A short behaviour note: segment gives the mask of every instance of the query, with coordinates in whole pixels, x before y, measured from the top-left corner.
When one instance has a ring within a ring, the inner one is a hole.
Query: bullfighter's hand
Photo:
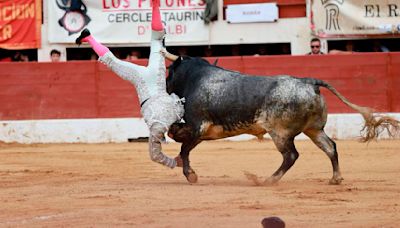
[[[161,48],[160,52],[163,57],[166,57],[168,53],[166,49],[167,48]]]
[[[180,156],[179,154],[178,156],[177,156],[174,158],[177,164],[177,167],[183,167],[183,162],[181,157]]]

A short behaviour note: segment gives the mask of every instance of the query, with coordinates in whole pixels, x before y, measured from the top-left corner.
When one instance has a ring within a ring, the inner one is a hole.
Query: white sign
[[[315,34],[321,37],[338,36],[354,36],[380,34],[399,34],[400,30],[400,0],[313,0],[311,9],[313,18],[311,18],[312,24],[312,28]]]
[[[51,0],[48,4],[48,18],[49,30],[48,35],[50,43],[73,43],[83,28],[87,27],[96,38],[98,40],[103,43],[149,43],[151,32],[151,0],[77,0],[70,4],[71,1],[55,0]],[[209,30],[202,19],[204,15],[205,5],[201,0],[160,0],[161,4],[161,19],[165,22],[167,34],[166,39],[166,43],[186,43],[207,42],[209,39]]]
[[[277,21],[278,17],[278,8],[276,3],[263,3],[261,4],[242,4],[228,5],[226,11],[226,18],[229,23],[240,23],[261,22],[273,22]]]

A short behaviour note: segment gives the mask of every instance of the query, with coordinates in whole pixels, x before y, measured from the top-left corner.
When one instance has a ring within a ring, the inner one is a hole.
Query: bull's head
[[[168,67],[169,71],[166,81],[167,93],[174,93],[180,97],[183,97],[183,93],[187,83],[193,80],[194,74],[199,66],[206,64],[207,65],[211,65],[206,60],[201,58],[184,56],[181,56],[176,60]]]
[[[166,85],[168,94],[174,93],[181,97],[178,90],[179,90],[180,84],[182,84],[182,80],[184,80],[185,79],[181,77],[185,74],[184,67],[185,69],[184,62],[190,59],[191,57],[182,56],[178,56],[180,57],[172,63],[168,68],[169,69],[168,76],[166,80]]]

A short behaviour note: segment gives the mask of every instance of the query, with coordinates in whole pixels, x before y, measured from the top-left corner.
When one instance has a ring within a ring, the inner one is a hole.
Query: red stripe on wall
[[[133,85],[121,79],[102,64],[90,61],[72,61],[59,63],[0,63],[0,120],[50,119],[81,118],[105,118],[140,117],[140,109],[138,99]],[[400,53],[361,53],[350,55],[296,56],[223,57],[219,58],[218,65],[225,68],[255,75],[270,75],[287,74],[302,77],[314,77],[327,81],[352,102],[357,104],[374,108],[381,112],[400,112],[400,70]],[[323,87],[321,90],[326,99],[329,113],[345,113],[354,112]],[[147,65],[147,60],[134,61],[142,65]],[[214,62],[215,58],[209,58],[209,62]]]

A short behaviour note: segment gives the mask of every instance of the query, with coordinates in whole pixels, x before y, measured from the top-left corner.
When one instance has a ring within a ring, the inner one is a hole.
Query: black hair
[[[52,51],[51,49],[50,56],[54,54],[61,55],[61,52],[55,49],[53,49]]]
[[[316,41],[321,42],[319,38],[313,38],[313,40],[312,38],[310,42],[315,42]]]

